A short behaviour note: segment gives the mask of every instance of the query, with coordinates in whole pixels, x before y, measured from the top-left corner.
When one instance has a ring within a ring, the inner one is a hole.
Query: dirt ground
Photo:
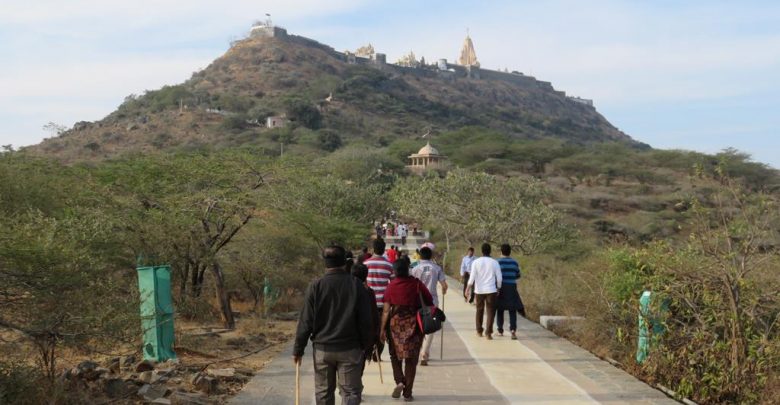
[[[158,403],[183,403],[174,397],[198,398],[206,403],[224,403],[232,396],[239,392],[252,376],[281,352],[294,334],[297,316],[295,312],[278,313],[265,317],[250,311],[239,311],[235,330],[226,330],[214,322],[205,323],[180,319],[176,320],[175,350],[178,361],[151,365],[150,369],[142,370],[140,351],[132,347],[117,347],[110,353],[87,353],[74,350],[60,350],[57,362],[60,378],[77,402],[123,404],[139,404],[152,402],[144,393],[150,390],[162,392]],[[0,346],[4,360],[22,361],[34,365],[38,356],[24,336],[8,331],[0,330]],[[203,384],[204,377],[210,384]],[[240,302],[237,307],[244,309]]]

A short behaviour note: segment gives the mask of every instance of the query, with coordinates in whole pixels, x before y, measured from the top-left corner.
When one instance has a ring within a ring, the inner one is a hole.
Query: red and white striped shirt
[[[373,255],[372,257],[362,263],[368,268],[367,285],[374,291],[378,308],[383,308],[384,302],[384,294],[392,276],[393,272],[392,264],[388,260],[381,256]]]

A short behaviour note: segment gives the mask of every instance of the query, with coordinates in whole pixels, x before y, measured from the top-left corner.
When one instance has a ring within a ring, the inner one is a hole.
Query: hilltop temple
[[[469,35],[467,33],[461,52],[458,63],[463,66],[472,66],[479,67],[480,65],[477,59],[473,43]]]
[[[439,153],[439,151],[430,145],[430,141],[415,154],[413,154],[408,157],[410,164],[405,167],[416,174],[423,174],[426,170],[443,168],[443,164],[447,157]]]

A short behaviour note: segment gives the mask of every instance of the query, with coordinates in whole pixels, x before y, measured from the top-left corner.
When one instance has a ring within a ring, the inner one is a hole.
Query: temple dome
[[[420,149],[417,154],[418,155],[439,155],[439,151],[430,145],[430,143],[428,143]]]

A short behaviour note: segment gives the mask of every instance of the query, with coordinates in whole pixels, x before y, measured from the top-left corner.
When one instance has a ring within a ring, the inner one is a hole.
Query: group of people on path
[[[491,257],[492,246],[486,243],[481,246],[482,257],[476,258],[474,254],[474,248],[470,247],[461,262],[460,273],[463,284],[463,293],[465,301],[476,304],[476,334],[489,340],[493,339],[493,323],[495,317],[497,333],[502,337],[504,333],[504,312],[509,311],[509,329],[513,340],[517,339],[516,335],[517,327],[517,312],[526,317],[525,309],[517,288],[517,281],[521,276],[520,266],[516,260],[511,257],[511,247],[508,243],[501,245],[501,257],[497,260]]]
[[[366,362],[380,360],[387,345],[395,383],[391,396],[413,402],[413,389],[418,365],[428,366],[434,334],[424,334],[418,326],[417,313],[422,306],[438,306],[437,283],[441,286],[441,294],[446,294],[448,287],[443,270],[433,259],[433,244],[427,244],[419,249],[419,259],[413,267],[408,255],[391,263],[385,256],[386,242],[379,236],[373,242],[371,254],[359,255],[356,263],[344,248],[330,245],[323,252],[326,270],[324,275],[311,283],[306,291],[297,329],[293,352],[293,361],[299,366],[309,339],[313,344],[313,354],[315,381],[315,398],[318,405],[335,404],[335,389],[338,384],[343,404],[352,405],[361,403],[363,391],[362,376]],[[477,307],[477,334],[492,339],[492,325],[496,308],[510,309],[510,330],[515,338],[517,306],[511,309],[514,297],[519,301],[515,282],[520,276],[518,263],[509,257],[511,251],[507,245],[503,245],[501,263],[490,257],[491,247],[486,243],[482,248],[482,257],[473,259],[473,248],[463,260],[461,271],[464,281],[464,297],[475,299]],[[499,313],[498,333],[503,334],[503,313]],[[483,318],[487,310],[487,328],[483,330]],[[509,285],[515,283],[514,289]]]

